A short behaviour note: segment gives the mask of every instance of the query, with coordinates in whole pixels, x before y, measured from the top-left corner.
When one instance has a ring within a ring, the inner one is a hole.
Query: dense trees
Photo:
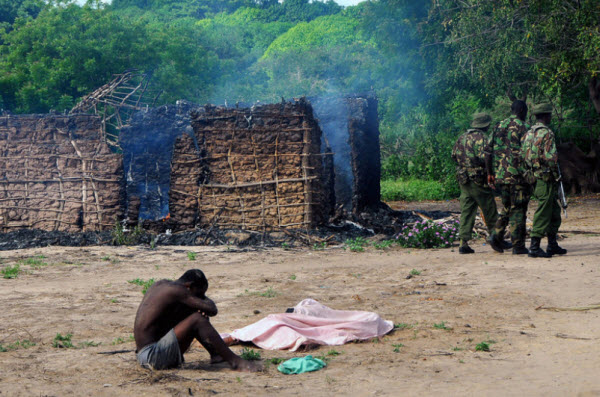
[[[551,100],[559,115],[556,128],[560,139],[573,139],[583,145],[598,137],[600,105],[600,3],[596,0],[439,0],[424,2],[405,0],[374,0],[343,9],[333,1],[273,0],[113,0],[111,6],[99,0],[89,0],[85,6],[76,5],[73,0],[0,0],[0,107],[16,112],[40,112],[69,109],[80,97],[110,80],[111,75],[133,67],[153,73],[153,85],[164,92],[161,100],[169,103],[181,98],[201,103],[272,101],[285,97],[374,90],[379,98],[385,176],[409,176],[442,181],[450,192],[454,187],[448,146],[468,123],[471,112],[486,109],[498,118],[506,115],[511,98],[522,97],[530,101]]]

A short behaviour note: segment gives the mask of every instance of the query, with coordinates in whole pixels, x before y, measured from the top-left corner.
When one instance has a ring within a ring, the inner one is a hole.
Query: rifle
[[[560,171],[560,168],[557,163],[557,168],[559,177],[558,196],[559,201],[564,213],[565,217],[566,219],[567,217],[567,209],[568,205],[562,181],[562,175]]]

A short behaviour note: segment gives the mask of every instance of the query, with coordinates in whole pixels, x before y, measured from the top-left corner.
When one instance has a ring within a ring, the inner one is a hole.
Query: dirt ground
[[[563,311],[535,310],[541,306],[567,308],[584,307],[600,303],[600,196],[572,200],[567,220],[563,220],[561,245],[569,250],[566,256],[543,259],[495,253],[481,241],[474,242],[475,255],[458,255],[457,248],[430,250],[393,248],[382,251],[371,247],[359,254],[333,246],[321,251],[308,248],[252,250],[223,247],[84,247],[53,247],[0,252],[1,268],[41,255],[46,266],[23,266],[17,279],[0,279],[0,344],[8,351],[0,353],[0,396],[25,395],[48,396],[88,395],[131,396],[275,395],[447,395],[504,396],[509,395],[600,396],[600,347],[600,310]],[[300,352],[260,351],[263,360],[311,355],[328,355],[328,366],[320,371],[298,375],[282,375],[272,363],[263,374],[236,373],[222,366],[210,366],[208,353],[197,346],[187,353],[183,369],[149,372],[136,364],[131,337],[135,311],[142,297],[142,287],[128,282],[135,279],[177,278],[185,269],[201,268],[210,280],[208,295],[218,303],[220,313],[212,322],[221,333],[248,325],[269,314],[282,312],[309,296],[334,309],[374,311],[402,327],[380,339]],[[457,202],[392,204],[394,208],[458,210]],[[74,348],[55,348],[52,343],[57,334],[70,335]],[[488,342],[490,352],[475,350],[480,342]],[[195,261],[189,259],[188,252],[196,253]],[[421,273],[408,278],[412,269]],[[26,349],[26,340],[36,343]],[[106,355],[119,349],[127,352]]]

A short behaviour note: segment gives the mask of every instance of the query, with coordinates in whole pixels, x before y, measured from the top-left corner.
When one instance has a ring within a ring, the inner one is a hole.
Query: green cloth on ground
[[[276,368],[280,371],[285,374],[298,374],[306,372],[316,371],[321,369],[326,366],[325,362],[319,359],[314,358],[310,355],[303,357],[299,357],[293,358],[282,363]]]

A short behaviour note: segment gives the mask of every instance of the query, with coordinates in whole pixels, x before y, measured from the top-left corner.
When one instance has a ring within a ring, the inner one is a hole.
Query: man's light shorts
[[[137,357],[138,361],[142,367],[159,370],[178,367],[183,363],[183,359],[175,332],[172,328],[170,331],[157,342],[146,346],[137,353]]]

